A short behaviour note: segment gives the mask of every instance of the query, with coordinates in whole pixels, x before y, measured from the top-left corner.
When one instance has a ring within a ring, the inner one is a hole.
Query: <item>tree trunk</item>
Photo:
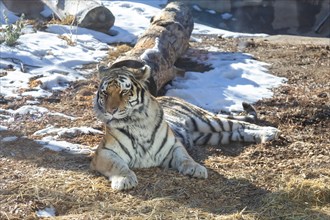
[[[89,1],[81,0],[56,0],[58,1],[50,0],[40,0],[45,4],[62,20],[66,19],[69,16],[74,16],[78,26],[104,32],[108,32],[110,28],[114,25],[115,18],[109,9],[105,7],[98,2],[94,0],[87,0]]]
[[[176,70],[174,64],[177,59],[186,52],[189,46],[189,41],[191,33],[193,29],[193,20],[192,15],[188,7],[183,4],[176,2],[171,2],[157,15],[152,18],[150,26],[139,38],[133,49],[123,56],[118,58],[111,66],[110,68],[115,68],[125,66],[129,68],[139,68],[146,64],[150,66],[152,71],[150,80],[151,82],[149,88],[150,92],[154,95],[157,95],[158,91],[167,83],[175,77]]]

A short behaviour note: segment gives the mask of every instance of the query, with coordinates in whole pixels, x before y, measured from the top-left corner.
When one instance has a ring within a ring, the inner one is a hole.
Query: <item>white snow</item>
[[[136,42],[137,37],[146,30],[149,26],[149,22],[152,17],[160,11],[160,5],[165,5],[167,1],[165,0],[154,1],[142,0],[137,0],[133,1],[101,1],[105,6],[109,8],[116,18],[115,25],[112,30],[119,32],[120,36],[116,36],[120,42],[127,42],[132,43]],[[233,32],[210,27],[205,25],[199,24],[195,22],[194,27],[193,34],[211,34],[220,35],[223,37],[229,37],[233,38],[242,37],[249,37],[256,36],[261,37],[268,36],[265,34],[260,34],[238,33]],[[203,11],[200,7],[194,4],[193,9],[199,11]]]
[[[0,113],[10,114],[8,115],[0,114],[0,117],[4,119],[7,119],[7,122],[11,122],[15,120],[14,119],[12,116],[19,115],[24,115],[28,114],[36,116],[41,117],[44,115],[55,116],[66,118],[72,120],[76,120],[77,118],[75,117],[66,115],[62,113],[56,112],[51,112],[46,108],[35,105],[31,105],[31,102],[30,105],[25,105],[15,110],[9,109],[1,109],[0,107]]]
[[[200,12],[203,10],[197,5],[193,5],[193,9]]]
[[[44,77],[40,80],[42,84],[41,83],[41,88],[45,90],[63,90],[68,87],[69,83],[74,81],[77,80],[73,77],[63,75],[61,74],[55,73],[49,76],[45,77]]]
[[[72,120],[76,120],[78,118],[75,117],[66,115],[62,113],[54,112],[49,112],[48,115],[53,116],[57,116],[65,118]]]
[[[227,20],[231,19],[233,16],[231,13],[224,13],[222,14],[221,15],[222,19]]]
[[[9,111],[10,113],[15,115],[17,114],[21,115],[32,114],[36,115],[39,114],[44,114],[48,112],[49,110],[46,108],[38,106],[32,105],[26,105],[14,110]]]
[[[27,100],[26,103],[27,104],[31,105],[35,105],[40,104],[40,102],[36,100]]]
[[[0,71],[4,76],[0,77],[0,96],[24,100],[23,96],[32,96],[36,99],[51,96],[54,91],[63,90],[76,80],[83,80],[94,71],[79,70],[84,64],[97,63],[107,55],[110,43],[135,43],[139,36],[149,27],[151,18],[162,10],[160,5],[165,5],[168,0],[152,0],[112,1],[102,0],[102,4],[109,8],[116,18],[115,24],[110,31],[113,36],[79,27],[67,25],[51,25],[44,31],[33,32],[29,26],[20,37],[17,45],[10,47],[4,44],[0,44]],[[241,110],[241,101],[254,102],[263,98],[272,96],[271,88],[278,86],[282,83],[284,79],[271,75],[268,70],[269,64],[255,60],[251,55],[240,53],[228,53],[220,51],[214,47],[208,47],[204,59],[190,58],[212,66],[212,70],[203,73],[195,72],[187,72],[184,78],[177,77],[168,88],[167,95],[177,96],[211,111],[228,110]],[[51,135],[55,137],[45,137],[38,142],[51,149],[78,152],[85,147],[54,139],[62,135],[79,134],[98,132],[87,128],[52,128],[48,127],[40,131],[41,136]],[[10,129],[10,124],[15,123],[14,115],[32,114],[41,117],[49,115],[56,115],[73,120],[77,118],[56,112],[52,112],[32,100],[15,110],[11,109],[0,109],[1,122],[0,130]],[[194,25],[193,34],[212,34],[235,38],[242,37],[257,37],[268,36],[264,34],[257,34],[237,33],[210,27],[196,23]],[[6,12],[11,23],[19,18],[10,12]],[[31,79],[38,80],[35,87],[31,88],[29,84]],[[1,25],[5,24],[2,11],[0,17]],[[191,40],[202,42],[197,36],[192,36]],[[223,19],[230,19],[230,14],[222,14]],[[154,48],[147,51],[158,51],[157,43]],[[4,70],[10,65],[14,68],[10,71]],[[0,1],[0,8],[5,9],[4,5]],[[50,14],[47,10],[42,14]],[[210,9],[208,13],[214,13]],[[193,7],[197,10],[201,8]]]
[[[268,36],[267,34],[257,33],[259,34],[241,33],[237,33],[225,30],[214,28],[207,26],[201,24],[195,23],[194,28],[192,33],[195,34],[210,34],[222,36],[224,38],[230,38],[249,37],[264,37]]]
[[[217,11],[208,9],[205,11],[211,14],[216,14],[216,12]]]
[[[110,28],[119,34],[113,38],[116,39],[116,42],[136,43],[137,37],[141,34],[148,28],[150,23],[150,19],[160,11],[160,4],[166,4],[166,0],[151,1],[145,0],[137,1],[102,1],[103,4],[111,10],[116,19],[114,27]]]
[[[55,134],[61,130],[61,128],[55,128],[54,126],[50,126],[48,127],[37,131],[32,135],[37,136],[41,136],[49,134],[54,134],[55,132]]]
[[[7,128],[9,127],[5,126],[0,125],[0,131],[4,131],[9,129]]]
[[[152,54],[160,53],[159,46],[159,40],[158,36],[155,40],[155,44],[153,48],[145,50],[143,54],[141,54],[140,59],[147,60],[149,60],[150,57],[148,56]]]
[[[253,103],[263,98],[271,97],[272,93],[270,89],[279,85],[286,79],[270,75],[267,69],[269,64],[255,60],[250,54],[237,53],[209,52],[207,55],[207,60],[203,63],[211,65],[213,69],[207,72],[202,73],[196,72],[187,72],[183,78],[178,77],[168,86],[166,95],[179,97],[184,99],[203,108],[216,112],[221,110],[232,111],[237,111],[242,110],[241,104],[243,101]],[[214,51],[214,48],[209,48],[208,51]]]
[[[36,212],[37,217],[41,218],[45,218],[54,217],[56,212],[55,208],[52,206],[50,207],[45,207],[44,209],[38,210]]]
[[[57,34],[64,35],[70,39],[77,43],[81,43],[85,49],[92,50],[92,51],[97,50],[104,50],[108,47],[103,43],[111,43],[118,42],[119,38],[116,36],[114,37],[107,34],[88,29],[75,26],[59,25],[54,25],[56,24],[48,26],[48,27],[46,31],[52,33]]]
[[[17,97],[30,95],[36,97],[43,97],[50,96],[52,90],[64,90],[68,85],[68,83],[84,78],[84,75],[75,70],[80,65],[91,63],[97,63],[102,57],[106,56],[109,46],[105,43],[95,39],[93,35],[83,34],[85,35],[72,35],[72,39],[77,45],[70,46],[66,40],[60,38],[58,33],[41,32],[22,34],[18,40],[18,44],[14,47],[10,47],[4,44],[0,44],[0,52],[1,63],[8,66],[10,64],[14,66],[15,71],[7,71],[7,75],[1,77],[1,84],[0,95],[7,97]],[[37,79],[42,83],[31,91],[20,93],[20,89],[29,89],[28,83],[31,78],[36,76],[40,77]],[[24,73],[20,70],[22,65],[27,69]]]
[[[53,139],[55,138],[51,136],[47,136],[39,140],[36,141],[36,142],[41,145],[43,145],[44,148],[59,152],[64,152],[72,154],[90,154],[92,151],[92,149],[91,149],[87,146],[76,144],[70,143],[66,141],[60,141]]]
[[[57,137],[66,137],[64,136],[74,137],[78,136],[82,134],[102,134],[104,133],[100,131],[89,127],[84,126],[80,127],[64,128],[56,128],[52,126],[46,128],[35,132],[33,135],[38,136],[48,135],[53,134],[57,134]]]
[[[12,142],[17,140],[19,138],[16,136],[9,136],[2,138],[1,141],[4,142]]]

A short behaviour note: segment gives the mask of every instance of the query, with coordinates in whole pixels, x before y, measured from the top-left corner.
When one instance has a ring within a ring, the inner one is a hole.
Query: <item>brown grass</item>
[[[310,203],[316,206],[322,205],[330,203],[330,179],[319,179],[315,180],[305,179],[293,179],[288,182],[285,191],[289,192],[288,193],[288,197],[292,198],[295,201],[305,203]]]
[[[118,57],[125,55],[124,54],[132,49],[132,46],[127,44],[121,44],[117,45],[114,49],[112,49],[109,51],[107,61],[111,62],[115,61]]]
[[[51,18],[53,19],[48,22],[50,24],[55,24],[70,25],[77,25],[76,22],[76,17],[72,15],[69,15],[67,16],[63,19],[62,20],[55,18]]]
[[[72,37],[65,35],[58,35],[58,39],[59,38],[67,42],[67,45],[71,46],[75,46],[76,44],[76,43],[72,38]]]
[[[285,219],[330,219],[330,135],[329,131],[330,123],[330,48],[322,45],[310,45],[275,43],[264,41],[255,41],[242,48],[239,39],[225,39],[209,36],[204,38],[202,43],[192,43],[191,48],[202,47],[212,45],[226,52],[242,51],[252,54],[258,59],[272,64],[271,71],[275,75],[287,77],[288,83],[277,89],[273,98],[261,100],[255,104],[260,117],[260,124],[277,126],[282,132],[280,139],[271,143],[243,146],[238,144],[230,146],[194,148],[190,152],[196,160],[202,162],[208,169],[210,177],[206,180],[199,180],[180,175],[174,171],[157,168],[136,170],[139,182],[137,188],[124,192],[114,192],[106,178],[89,170],[90,156],[76,156],[46,150],[34,142],[34,132],[50,124],[60,127],[87,126],[102,130],[102,126],[95,118],[92,111],[92,101],[98,80],[95,73],[89,80],[75,83],[65,92],[56,94],[41,101],[41,105],[51,110],[77,117],[74,121],[55,116],[45,116],[38,118],[17,116],[14,123],[8,124],[10,131],[0,131],[0,137],[16,135],[19,139],[12,142],[0,142],[0,219],[37,219],[36,210],[52,206],[56,209],[56,219]],[[64,137],[68,141],[96,147],[102,135],[81,135],[74,137]],[[109,57],[105,62],[113,62],[116,58],[130,49],[129,45],[118,45],[116,50],[109,53]],[[4,108],[17,108],[24,104],[24,100],[17,100],[1,106]],[[199,56],[199,50],[190,51],[191,56]],[[95,65],[85,67],[94,69]]]

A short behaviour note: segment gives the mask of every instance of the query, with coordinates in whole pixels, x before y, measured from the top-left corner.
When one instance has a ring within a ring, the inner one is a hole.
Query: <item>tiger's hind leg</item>
[[[109,178],[111,182],[111,187],[116,190],[125,190],[130,189],[134,187],[138,184],[137,178],[134,172],[130,170],[127,163],[114,152],[112,150],[99,146],[94,156],[90,165],[91,169],[99,172]]]
[[[175,144],[172,148],[164,160],[162,166],[168,168],[173,168],[179,171],[179,173],[184,174],[182,175],[187,175],[198,178],[207,178],[208,174],[207,173],[207,169],[203,166],[194,161],[188,153],[183,145],[178,141],[177,140]]]

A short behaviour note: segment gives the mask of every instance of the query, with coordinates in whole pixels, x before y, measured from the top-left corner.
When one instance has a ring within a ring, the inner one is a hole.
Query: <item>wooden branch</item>
[[[110,68],[120,67],[125,66],[131,68],[139,68],[145,64],[149,65],[152,71],[150,80],[150,91],[153,95],[157,95],[157,92],[167,83],[175,77],[176,70],[174,64],[177,59],[186,52],[189,46],[189,41],[191,33],[193,29],[193,20],[192,15],[188,7],[181,3],[175,2],[171,2],[157,15],[152,18],[151,21],[150,27],[141,35],[133,49],[123,56],[118,58],[111,66]]]

